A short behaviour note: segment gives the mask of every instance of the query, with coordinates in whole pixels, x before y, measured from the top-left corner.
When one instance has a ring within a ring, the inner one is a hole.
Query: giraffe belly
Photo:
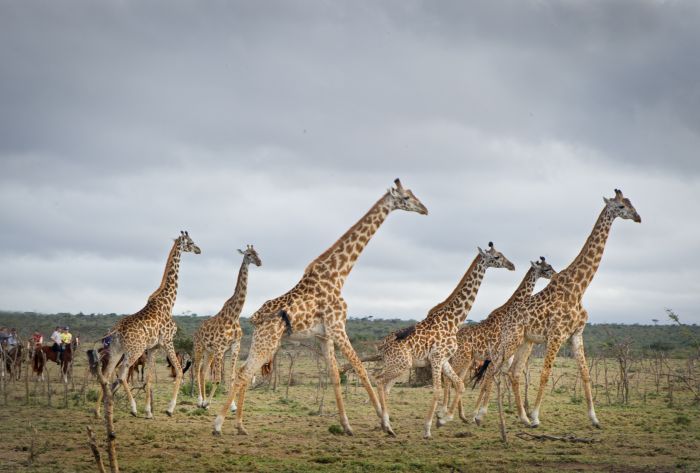
[[[324,325],[321,323],[316,323],[307,329],[302,330],[294,332],[289,337],[290,340],[303,340],[312,337],[316,336],[325,337],[326,333]]]
[[[527,340],[533,343],[537,344],[541,344],[546,342],[546,338],[545,336],[541,334],[527,333],[525,337],[526,339]]]

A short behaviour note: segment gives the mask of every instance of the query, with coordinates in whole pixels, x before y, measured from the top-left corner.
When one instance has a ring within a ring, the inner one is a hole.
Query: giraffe
[[[119,370],[118,379],[113,389],[118,388],[119,384],[123,385],[130,404],[131,415],[137,416],[137,407],[127,380],[128,368],[135,363],[143,353],[147,353],[145,389],[146,398],[145,417],[152,418],[150,382],[151,384],[153,348],[159,346],[165,350],[167,356],[176,367],[176,376],[173,388],[172,398],[166,411],[169,416],[173,415],[182,378],[182,369],[176,355],[173,342],[177,327],[172,317],[172,309],[176,299],[178,283],[178,275],[181,256],[183,252],[201,253],[200,249],[193,241],[187,232],[182,232],[175,240],[169,254],[160,286],[150,295],[145,306],[136,313],[125,316],[115,323],[104,339],[110,340],[110,359],[108,365],[102,370],[106,379],[110,379],[123,355],[124,359]],[[95,413],[99,417],[101,398],[101,391],[99,392]],[[91,363],[99,359],[94,350],[92,350]]]
[[[389,391],[401,373],[414,366],[425,366],[428,362],[432,368],[433,390],[433,398],[425,420],[423,438],[431,438],[431,425],[440,396],[441,386],[441,374],[444,373],[456,386],[458,397],[463,388],[463,383],[448,362],[457,349],[456,335],[460,324],[466,319],[482,282],[486,269],[490,267],[514,270],[514,264],[494,248],[493,243],[489,241],[489,248],[486,252],[479,247],[477,255],[452,293],[442,302],[431,309],[425,319],[413,326],[394,332],[383,339],[378,348],[383,366],[375,375],[382,412],[381,427],[389,435],[396,436],[390,424],[387,402]],[[438,425],[442,425],[452,419],[447,416],[438,419]]]
[[[330,247],[307,266],[301,279],[290,291],[274,299],[266,301],[251,317],[254,330],[252,341],[247,360],[239,369],[234,385],[214,422],[214,435],[220,435],[222,426],[230,405],[236,396],[238,400],[235,425],[239,434],[248,434],[243,425],[243,409],[246,390],[253,375],[264,363],[269,361],[277,348],[285,331],[291,335],[293,331],[297,337],[316,337],[320,342],[331,376],[341,425],[346,435],[353,435],[344,407],[334,346],[339,346],[344,355],[356,370],[378,416],[381,412],[378,400],[362,363],[349,341],[345,328],[347,313],[347,305],[341,294],[345,281],[362,251],[392,210],[402,210],[427,215],[429,211],[410,190],[403,187],[400,180],[396,179],[393,186],[370,208],[368,212]]]
[[[521,282],[509,299],[502,305],[490,313],[484,320],[477,324],[465,325],[460,328],[457,333],[457,350],[450,360],[450,364],[463,382],[473,361],[484,361],[490,357],[490,344],[499,337],[502,327],[503,318],[509,307],[520,303],[532,294],[537,280],[541,278],[550,279],[556,272],[542,255],[538,261],[530,261],[531,265]],[[463,413],[462,399],[459,397],[457,405],[460,418],[466,422],[470,422]],[[443,394],[443,409],[447,408],[450,389],[449,383]]]
[[[514,356],[513,361],[508,371],[520,420],[526,425],[536,427],[540,424],[539,413],[546,385],[556,356],[561,346],[567,339],[571,338],[573,350],[581,376],[590,421],[594,427],[601,428],[595,412],[591,390],[590,376],[584,352],[583,333],[589,315],[582,305],[582,297],[599,267],[613,221],[618,217],[641,223],[641,218],[629,199],[625,198],[619,189],[615,189],[615,197],[604,199],[604,207],[582,249],[569,266],[554,276],[549,284],[541,291],[509,309],[505,316],[501,335],[494,348],[498,363],[492,363],[485,372],[487,380],[493,378],[505,359]],[[519,391],[519,377],[534,343],[546,343],[546,352],[540,377],[540,385],[531,415],[532,421],[527,417]],[[475,419],[479,424],[486,412],[487,392]]]
[[[238,252],[244,256],[240,267],[234,293],[224,304],[220,311],[201,325],[195,332],[193,336],[194,346],[194,372],[198,387],[198,407],[208,408],[211,403],[220,382],[221,372],[225,352],[231,348],[231,374],[233,383],[240,346],[240,341],[243,334],[240,323],[240,314],[246,298],[248,279],[248,268],[251,263],[259,267],[262,263],[258,254],[252,245],[248,245],[245,251],[239,249]],[[215,384],[212,389],[208,401],[206,397],[206,374],[213,364]],[[230,406],[235,411],[235,403]]]

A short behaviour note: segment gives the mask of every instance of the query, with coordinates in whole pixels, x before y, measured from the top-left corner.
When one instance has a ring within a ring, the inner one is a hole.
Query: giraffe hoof
[[[138,417],[137,413],[133,411],[130,411],[130,415],[134,417]]]
[[[242,427],[238,427],[237,430],[238,434],[241,435],[248,435],[248,433],[246,429]]]
[[[483,422],[482,420],[476,417],[473,420],[475,424],[479,427],[481,427]]]
[[[168,417],[172,417],[173,416],[173,412],[166,410],[165,412]]]
[[[601,427],[600,423],[594,423],[593,426],[597,429],[601,429],[602,431],[602,425]]]
[[[221,432],[222,431],[214,430],[212,431],[212,435],[216,437],[220,437],[222,435]]]
[[[345,435],[350,436],[354,436],[354,434],[352,430],[350,429],[345,429],[344,431]]]
[[[534,429],[539,427],[539,423],[531,423],[530,422],[529,427]]]

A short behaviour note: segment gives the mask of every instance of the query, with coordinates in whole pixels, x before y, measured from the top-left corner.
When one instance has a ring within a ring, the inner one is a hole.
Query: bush
[[[329,432],[334,435],[340,435],[344,434],[344,430],[343,429],[340,425],[336,424],[332,424],[328,429]]]

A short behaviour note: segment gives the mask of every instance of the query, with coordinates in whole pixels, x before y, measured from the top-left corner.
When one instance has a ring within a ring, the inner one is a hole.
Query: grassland
[[[569,434],[596,440],[592,444],[523,440],[514,435],[523,430],[505,396],[508,445],[500,442],[494,403],[483,428],[457,420],[440,429],[434,428],[432,440],[421,439],[421,427],[431,393],[428,387],[395,386],[391,394],[392,420],[399,437],[390,439],[378,427],[378,421],[364,393],[351,376],[346,389],[346,406],[356,436],[333,435],[329,430],[338,423],[331,385],[318,390],[317,360],[306,350],[297,360],[293,383],[285,399],[287,366],[284,357],[280,364],[280,382],[275,392],[268,386],[258,387],[247,396],[246,423],[250,436],[235,435],[230,415],[219,438],[211,436],[211,425],[222,396],[210,412],[195,407],[191,397],[181,394],[175,417],[169,418],[164,413],[172,383],[162,362],[158,363],[156,393],[156,419],[131,418],[123,398],[119,396],[115,414],[120,468],[125,472],[218,471],[341,471],[345,472],[404,471],[700,471],[700,408],[677,386],[670,406],[668,393],[662,388],[658,393],[649,376],[639,373],[630,405],[616,404],[614,393],[609,404],[600,384],[596,387],[598,416],[605,428],[596,431],[589,424],[579,389],[574,393],[575,367],[571,358],[558,359],[558,384],[552,392],[549,385],[541,417],[542,425],[529,433]],[[7,404],[0,409],[0,471],[24,472],[95,471],[94,460],[87,446],[86,425],[95,426],[100,442],[104,436],[102,424],[91,415],[92,401],[98,385],[87,378],[84,361],[80,359],[74,369],[74,384],[69,386],[66,408],[63,387],[57,380],[57,366],[52,365],[52,407],[47,406],[46,383],[20,381],[7,384]],[[470,390],[465,394],[466,406],[472,407],[476,393]],[[143,409],[143,392],[138,392],[137,400]],[[537,374],[537,360],[533,361],[533,375]],[[323,399],[323,410],[319,415],[320,395]],[[27,406],[26,388],[30,394]]]

